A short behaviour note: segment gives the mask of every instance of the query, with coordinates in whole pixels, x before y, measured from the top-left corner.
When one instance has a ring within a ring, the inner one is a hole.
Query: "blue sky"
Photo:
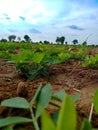
[[[73,40],[77,38],[80,44],[88,37],[88,44],[98,44],[98,0],[0,0],[0,38],[6,38],[10,35],[14,34],[23,38],[24,35],[27,34],[31,37],[32,41],[42,41],[47,40],[51,42],[55,42],[57,36],[65,36],[65,40],[69,43],[72,43],[72,39]]]

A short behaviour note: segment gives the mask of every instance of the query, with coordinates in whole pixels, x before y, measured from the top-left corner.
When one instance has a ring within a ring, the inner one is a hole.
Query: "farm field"
[[[98,47],[93,46],[71,45],[63,45],[41,44],[37,44],[39,45],[28,43],[7,43],[1,44],[0,42],[0,102],[6,99],[14,97],[23,97],[30,101],[34,95],[37,89],[40,84],[45,85],[49,82],[52,86],[52,92],[54,93],[63,90],[68,94],[71,95],[77,94],[77,93],[81,94],[80,98],[75,102],[76,108],[78,115],[78,129],[82,122],[84,117],[89,118],[90,111],[92,103],[92,98],[95,91],[98,87]],[[27,117],[29,116],[29,112],[25,110],[7,108],[0,106],[0,118],[3,118],[9,116],[15,116],[19,115]],[[98,115],[93,111],[92,119],[91,120],[93,127],[98,128]],[[45,109],[51,114],[52,114],[57,111],[57,108],[51,105],[47,105],[49,106]],[[30,123],[14,128],[17,130],[19,129],[18,127],[22,127],[28,130],[32,130],[34,129]],[[3,45],[6,44],[8,45]]]

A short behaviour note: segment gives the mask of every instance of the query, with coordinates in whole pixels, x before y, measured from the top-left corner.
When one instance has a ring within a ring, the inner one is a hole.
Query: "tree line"
[[[4,38],[1,39],[0,42],[15,42],[16,38],[16,35],[9,35],[8,38],[8,40]],[[31,42],[31,39],[29,35],[24,35],[24,39],[22,40],[21,41],[21,37],[17,37],[17,41],[20,42]]]
[[[17,36],[15,35],[10,35],[8,36],[8,40],[4,38],[1,39],[0,42],[15,42],[15,40],[18,42],[32,42],[32,41],[29,35],[26,34],[26,36],[25,34],[23,38],[25,39],[21,40],[21,37],[15,37]],[[59,37],[56,37],[55,43],[56,42],[58,44],[63,44],[61,45],[66,44],[67,46],[68,42],[66,40],[65,42],[65,37],[63,36]],[[78,40],[76,39],[75,39],[71,42],[75,45],[79,44],[78,43]],[[40,41],[40,43],[42,43],[49,44],[50,42],[46,40],[44,42]],[[87,45],[87,40],[86,40],[81,44],[83,45]],[[17,38],[17,40],[15,39]]]

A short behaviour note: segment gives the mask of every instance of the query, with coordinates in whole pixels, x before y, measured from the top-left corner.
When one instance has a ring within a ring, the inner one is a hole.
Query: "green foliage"
[[[9,51],[0,51],[0,58],[7,59],[5,60],[10,60],[11,59],[11,55]]]
[[[38,130],[40,129],[38,124],[37,120],[41,114],[43,115],[42,120],[45,120],[48,125],[50,121],[50,125],[49,128],[53,129],[55,128],[55,124],[47,113],[43,112],[46,107],[47,107],[50,102],[51,99],[57,100],[61,102],[64,100],[65,97],[66,101],[67,102],[64,102],[61,108],[61,111],[63,112],[59,112],[63,114],[59,114],[58,112],[57,120],[58,120],[62,123],[63,118],[64,120],[68,118],[72,118],[73,123],[75,123],[74,116],[75,112],[74,114],[74,109],[72,104],[73,104],[71,99],[70,99],[68,95],[66,98],[66,94],[64,90],[59,91],[61,92],[57,92],[53,94],[52,93],[52,88],[51,84],[47,83],[44,87],[40,84],[37,89],[34,96],[33,97],[29,103],[26,99],[25,99],[21,97],[16,97],[9,99],[7,99],[1,102],[1,106],[9,107],[13,108],[28,109],[30,111],[32,119],[31,117],[31,119],[22,117],[7,117],[3,119],[0,119],[0,128],[4,127],[8,127],[4,129],[10,129],[9,125],[10,126],[12,126],[14,124],[14,125],[23,123],[27,123],[31,122],[33,123],[36,130]],[[45,128],[42,129],[46,129],[48,127],[47,124],[46,124],[42,121],[44,124],[41,125]],[[36,102],[36,106],[35,113],[34,113],[32,108],[35,104]],[[70,112],[70,114],[66,115],[66,118],[62,115],[65,114],[68,112],[68,108]],[[51,104],[54,105],[55,107],[55,104]],[[59,126],[60,128],[62,127],[60,126]],[[76,101],[76,96],[75,99]],[[72,109],[72,114],[71,112]],[[59,122],[58,124],[60,125]],[[66,113],[65,111],[66,109]],[[14,127],[10,127],[12,128]]]
[[[87,46],[87,41],[85,40],[82,44],[83,46]]]
[[[81,94],[77,93],[79,94],[72,95],[71,98],[74,104],[79,98],[80,98]]]
[[[3,127],[4,127],[15,124],[19,124],[32,122],[32,119],[27,118],[23,117],[19,117],[15,116],[16,117],[9,117],[2,119],[0,119],[0,128]]]
[[[62,37],[57,37],[56,40],[57,43],[60,44],[58,43],[64,44],[65,38],[64,36],[60,36]]]
[[[49,103],[51,99],[52,93],[52,88],[50,84],[46,84],[48,85],[44,86],[44,88],[42,88],[41,92],[38,97],[37,102],[37,106],[35,116],[36,114],[36,118],[38,118],[44,109],[45,107],[46,109],[46,107]]]
[[[53,117],[54,121],[53,121],[49,115],[45,112],[42,113],[42,130],[44,130],[50,128],[53,130],[76,130],[76,124],[77,120],[76,111],[73,103],[70,97],[67,95],[63,101],[60,112],[58,112],[60,113],[56,112],[54,118]],[[80,129],[81,130],[95,130],[97,129],[93,129],[91,123],[86,119],[85,118]],[[97,90],[94,95],[94,101],[95,109],[98,113],[98,90]],[[78,98],[79,98],[80,95],[75,96]],[[48,121],[49,123],[49,128],[48,125]],[[57,122],[54,122],[55,121]]]
[[[19,72],[20,75],[25,78],[30,80],[34,80],[39,78],[43,76],[47,76],[49,75],[48,71],[48,67],[54,64],[59,64],[63,62],[69,62],[73,59],[83,60],[83,63],[82,63],[84,67],[88,66],[94,68],[98,66],[98,56],[90,57],[90,59],[87,55],[88,51],[87,52],[87,47],[81,46],[77,46],[76,51],[73,49],[75,49],[74,46],[67,46],[68,47],[70,48],[71,47],[71,51],[70,49],[66,49],[66,46],[63,45],[46,45],[42,43],[38,44],[24,43],[16,43],[18,44],[8,42],[4,44],[2,43],[0,43],[0,58],[4,58],[12,62],[16,63],[16,68]],[[14,52],[18,47],[20,54],[14,54]]]
[[[70,61],[73,57],[73,54],[75,54],[71,51],[62,51],[62,52],[58,54],[58,56],[60,59],[61,63],[66,61]]]
[[[74,45],[78,44],[78,40],[76,39],[75,39],[72,41]]]
[[[24,38],[26,42],[30,42],[31,40],[31,39],[28,35],[24,35]]]
[[[86,119],[84,119],[83,123],[80,130],[93,130],[91,125],[89,121]]]
[[[22,117],[9,117],[2,119],[0,119],[0,128],[3,127],[14,124],[20,123],[24,123],[33,122],[34,125],[36,130],[39,130],[39,127],[33,111],[32,107],[35,102],[37,102],[38,105],[36,107],[36,117],[38,118],[40,114],[41,114],[43,109],[47,106],[51,98],[52,93],[51,89],[51,85],[49,84],[45,85],[42,89],[42,85],[39,86],[34,96],[30,102],[30,103],[25,99],[21,97],[17,97],[9,99],[7,99],[1,102],[1,106],[3,106],[15,108],[30,109],[28,110],[32,113],[31,114],[32,119],[30,119]]]
[[[53,129],[54,130],[64,130],[62,129],[69,130],[76,130],[76,111],[73,103],[80,97],[80,94],[77,94],[70,97],[66,94],[64,90],[62,90],[53,94],[52,93],[52,89],[50,84],[48,84],[44,86],[40,85],[31,101],[29,103],[26,99],[19,97],[17,97],[10,99],[5,100],[1,102],[1,105],[7,107],[16,108],[27,109],[30,111],[32,119],[21,117],[9,117],[2,119],[0,119],[0,128],[7,126],[8,126],[8,127],[3,129],[7,130],[11,130],[14,129],[9,127],[10,125],[20,123],[26,123],[31,122],[33,123],[36,130],[37,130],[41,129],[39,128],[37,120],[41,114],[42,112],[42,126],[43,130]],[[11,61],[8,62],[12,62],[16,63],[16,67],[20,74],[22,76],[28,79],[32,80],[40,78],[42,76],[47,76],[48,74],[48,67],[54,64],[58,64],[64,62],[68,62],[72,59],[82,60],[82,64],[84,68],[85,67],[98,68],[98,54],[97,54],[93,56],[88,56],[88,50],[87,46],[85,46],[87,43],[82,46],[76,46],[76,51],[74,47],[74,46],[67,46],[69,48],[71,47],[71,49],[67,49],[66,50],[66,46],[63,45],[46,45],[42,43],[38,44],[24,43],[17,43],[17,44],[9,42],[5,43],[1,42],[3,43],[0,43],[0,58],[3,58]],[[56,112],[53,116],[55,118],[51,119],[51,118],[47,113],[42,111],[47,107],[48,103],[49,104],[53,105],[59,108],[60,108],[60,106],[50,101],[51,99],[55,100],[60,103],[63,101],[61,108],[61,110]],[[81,130],[92,130],[92,126],[91,125],[87,119],[84,119],[83,123],[81,127]],[[93,101],[95,110],[98,114],[98,89],[94,94],[94,95]],[[20,54],[13,54],[14,50],[16,50],[18,47],[20,51]],[[34,112],[33,111],[32,106],[36,104],[36,108]],[[62,44],[63,42],[59,41],[58,42]]]
[[[41,85],[40,84],[35,94],[33,98],[32,98],[30,102],[29,102],[25,99],[20,97],[10,98],[12,99],[7,99],[1,102],[1,106],[16,108],[27,109],[30,111],[31,115],[32,118],[20,117],[19,116],[13,117],[7,117],[3,119],[0,119],[0,128],[4,127],[3,130],[13,130],[13,126],[14,126],[17,124],[25,123],[29,123],[31,122],[33,123],[36,130],[40,130],[40,128],[37,121],[37,119],[41,114],[41,122],[42,130],[50,129],[53,130],[63,130],[61,129],[68,130],[76,130],[77,120],[77,116],[75,108],[74,103],[80,96],[80,94],[77,94],[71,97],[67,96],[64,90],[57,92],[52,95],[52,89],[50,84],[46,84],[44,87]],[[62,104],[60,110],[60,111],[55,113],[54,118],[51,118],[48,113],[47,114],[44,110],[50,102],[51,99],[54,99],[58,101],[62,102]],[[80,129],[81,130],[96,130],[94,129],[93,129],[90,122],[86,119],[85,118]],[[98,111],[98,90],[94,93],[94,99],[93,97],[94,106],[97,113]],[[36,105],[35,114],[33,111],[32,107],[35,103],[36,101]]]
[[[74,53],[74,58],[80,60],[84,60],[84,59],[88,54],[87,48],[83,48],[85,47],[81,48],[83,47],[79,48],[78,49],[76,53]]]
[[[10,35],[8,38],[10,43],[11,42],[15,42],[13,41],[17,38],[16,37],[15,35]]]
[[[98,54],[94,55],[96,56],[88,56],[84,59],[82,63],[83,67],[89,67],[95,69],[93,68],[98,68]]]
[[[36,79],[40,77],[41,76],[49,75],[48,74],[48,73],[46,69],[47,68],[46,64],[43,63],[43,59],[45,55],[44,53],[37,53],[39,52],[34,53],[34,51],[31,51],[22,49],[21,52],[21,54],[20,55],[16,55],[12,54],[12,61],[16,62],[16,69],[20,71],[19,72],[21,76],[26,78],[30,80]]]
[[[14,129],[9,127],[6,127],[2,128],[2,130],[12,130]],[[22,129],[21,128],[21,130],[22,130]]]
[[[50,118],[50,116],[44,112],[42,115],[42,130],[45,130],[47,128],[47,130],[48,130],[48,129],[47,125],[48,127],[48,120],[49,122],[49,128],[53,129],[54,130],[64,130],[62,129],[66,130],[64,129],[69,130],[76,130],[76,121],[77,123],[76,118],[76,113],[74,105],[70,97],[67,95],[64,100],[62,104],[58,119],[57,124],[55,127],[53,120]]]
[[[76,113],[74,105],[72,101],[68,95],[67,95],[64,100],[62,104],[59,116],[57,126],[57,130],[64,130],[62,129],[71,130],[76,130],[76,121],[77,123],[76,119],[77,121],[76,117]]]
[[[94,107],[97,113],[98,113],[98,90],[96,90],[94,94],[93,100],[94,104]]]
[[[33,105],[37,99],[38,96],[41,90],[42,86],[42,85],[41,83],[37,89],[35,94],[30,102],[30,106],[34,106]]]
[[[50,116],[49,115],[49,114],[44,111],[42,114],[42,118],[41,122],[42,126],[42,130],[56,130],[56,127],[54,122]]]
[[[54,99],[59,101],[63,101],[64,97],[65,99],[66,94],[64,90],[60,90],[60,91],[53,94],[52,97]]]
[[[8,107],[17,108],[29,109],[29,103],[26,101],[27,100],[21,97],[16,97],[14,98],[8,99],[1,102],[1,105],[4,106]]]
[[[0,41],[1,42],[6,43],[7,41],[7,39],[2,38]]]

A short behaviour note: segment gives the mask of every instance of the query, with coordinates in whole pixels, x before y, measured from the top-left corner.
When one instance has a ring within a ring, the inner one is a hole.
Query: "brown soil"
[[[77,93],[81,93],[81,97],[80,98],[76,103],[76,107],[78,115],[78,124],[81,124],[82,121],[84,117],[90,118],[89,117],[90,111],[92,103],[92,100],[93,94],[98,87],[98,71],[97,69],[83,68],[80,61],[75,61],[73,60],[69,63],[63,63],[58,65],[54,65],[49,68],[49,73],[50,73],[49,77],[47,77],[41,78],[35,81],[28,81],[24,79],[19,76],[18,72],[15,72],[15,64],[10,64],[8,63],[4,60],[0,59],[0,102],[4,100],[9,98],[19,96],[24,97],[29,101],[31,100],[36,90],[36,89],[39,85],[41,83],[44,85],[48,83],[51,83],[53,91],[54,92],[56,92],[62,89],[63,89],[70,95],[76,94]],[[0,106],[0,118],[2,117],[19,115],[28,117],[29,116],[29,112],[25,110],[16,109],[12,109],[6,108]],[[93,110],[92,122],[93,126],[97,128],[98,128],[98,116]],[[47,111],[51,113],[52,113],[57,110],[54,107],[50,106],[48,106]],[[29,130],[33,130],[33,128],[30,123],[29,125],[25,125],[25,128]],[[94,53],[94,49],[92,52]]]

